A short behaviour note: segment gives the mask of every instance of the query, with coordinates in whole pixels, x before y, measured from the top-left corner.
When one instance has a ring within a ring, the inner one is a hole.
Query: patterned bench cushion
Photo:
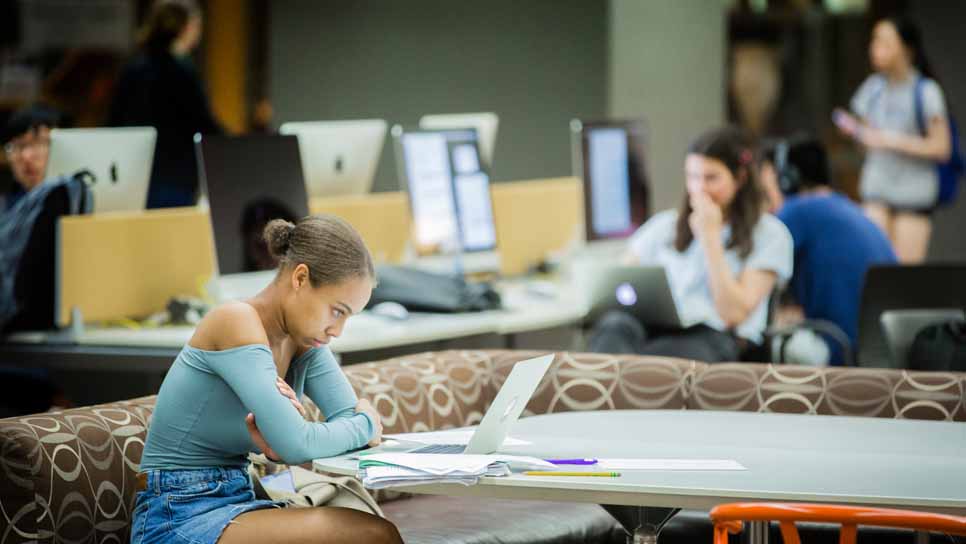
[[[820,368],[780,365],[739,363],[707,365],[696,373],[688,403],[688,409],[750,411],[957,421],[966,421],[966,374],[937,372],[914,372],[902,370],[859,368]]]
[[[63,540],[90,542],[127,542],[130,514],[133,508],[135,477],[155,400],[153,396],[123,402],[0,421],[0,473],[0,509],[3,513],[0,541],[6,544],[33,541],[53,541],[56,534]]]
[[[711,409],[966,421],[966,374],[913,372],[881,369],[828,369],[736,363],[712,365],[668,358],[572,353],[557,353],[553,365],[526,408],[528,414],[583,410],[632,409]],[[156,397],[146,398],[46,414],[0,420],[0,542],[6,544],[60,540],[82,542],[127,542],[134,493],[134,480]],[[478,423],[514,363],[545,352],[503,351],[447,351],[415,355],[346,367],[346,374],[359,395],[370,399],[384,417],[386,433],[439,429]],[[318,408],[309,401],[305,402],[313,419],[322,420]]]

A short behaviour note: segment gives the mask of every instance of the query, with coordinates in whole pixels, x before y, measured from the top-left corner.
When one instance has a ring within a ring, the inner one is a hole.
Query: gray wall
[[[611,0],[609,50],[608,114],[615,117],[644,117],[649,129],[649,170],[652,187],[652,212],[677,205],[683,193],[683,167],[684,151],[692,138],[702,131],[725,120],[725,86],[726,3],[720,0]]]
[[[415,125],[423,114],[494,110],[501,117],[492,170],[493,180],[500,181],[570,175],[569,119],[576,117],[601,117],[605,114],[607,2],[588,0],[489,0],[482,2],[455,0],[345,0],[309,1],[283,0],[270,2],[270,90],[278,121],[380,117],[390,122]],[[377,192],[398,188],[392,146],[387,139],[375,184]]]
[[[912,15],[922,27],[926,51],[941,81],[948,105],[958,121],[961,138],[966,128],[966,73],[963,69],[963,57],[966,52],[966,37],[963,32],[963,23],[966,19],[966,2],[938,2],[930,0],[919,0],[912,3],[911,8]],[[934,231],[929,254],[929,261],[966,261],[966,187],[961,179],[960,195],[954,205],[937,211],[934,217]]]

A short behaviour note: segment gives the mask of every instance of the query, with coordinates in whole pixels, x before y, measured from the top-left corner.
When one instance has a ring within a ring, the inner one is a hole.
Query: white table
[[[665,472],[622,470],[620,478],[530,477],[517,475],[503,478],[483,478],[478,485],[468,487],[445,484],[399,488],[414,493],[516,499],[587,502],[599,504],[708,510],[721,503],[754,500],[837,503],[910,509],[966,515],[966,424],[960,423],[829,416],[787,415],[732,412],[651,410],[627,411],[573,412],[530,417],[518,421],[511,435],[534,443],[530,446],[509,449],[505,452],[546,457],[602,457],[735,459],[749,470],[736,472]],[[342,456],[314,461],[317,469],[343,474],[356,474],[356,463]]]

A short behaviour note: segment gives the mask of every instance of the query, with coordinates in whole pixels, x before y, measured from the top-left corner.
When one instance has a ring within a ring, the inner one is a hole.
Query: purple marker
[[[597,464],[597,459],[587,458],[581,459],[547,459],[546,461],[556,465],[593,465]]]

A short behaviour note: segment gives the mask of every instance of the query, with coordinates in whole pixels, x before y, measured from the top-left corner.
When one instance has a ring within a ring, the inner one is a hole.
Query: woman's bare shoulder
[[[257,344],[269,345],[267,335],[258,313],[255,308],[244,302],[236,301],[221,305],[208,312],[199,324],[189,343],[192,347],[206,350],[219,351],[246,345]]]

